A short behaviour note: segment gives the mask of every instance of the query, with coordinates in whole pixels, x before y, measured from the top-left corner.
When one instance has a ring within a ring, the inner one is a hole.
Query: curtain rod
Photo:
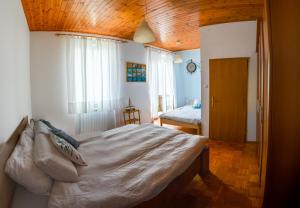
[[[91,35],[79,34],[63,33],[57,33],[54,35],[59,36],[70,36],[77,37],[92,38],[98,38],[110,40],[121,41],[122,43],[126,43],[129,41],[124,39],[111,37],[106,36],[96,35]]]
[[[144,46],[145,48],[150,47],[156,49],[158,49],[169,53],[173,53],[175,52],[165,49],[154,46],[146,44],[144,44]]]
[[[77,37],[94,38],[100,38],[110,40],[121,41],[123,43],[127,43],[130,41],[124,39],[111,37],[98,35],[79,34],[69,33],[57,33],[54,35],[59,36],[70,36]],[[175,52],[165,49],[150,45],[146,44],[144,44],[144,47],[150,47],[161,50],[166,52],[173,53]]]

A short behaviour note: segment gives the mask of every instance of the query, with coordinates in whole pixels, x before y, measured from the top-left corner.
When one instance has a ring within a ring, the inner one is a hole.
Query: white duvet
[[[176,130],[168,129],[150,124],[145,124],[141,125],[130,125],[105,132],[98,137],[88,139],[82,143],[79,149],[88,163],[88,167],[78,167],[79,181],[75,183],[54,182],[48,204],[50,208],[73,208],[77,207],[92,208],[114,208],[131,207],[156,196],[174,179],[185,171],[191,165],[193,161],[200,153],[204,145],[205,138],[195,135],[185,134]]]
[[[200,124],[201,122],[201,109],[196,109],[191,106],[191,105],[188,105],[181,107],[169,112],[164,113],[160,115],[160,118],[163,118],[177,121],[189,123],[194,124]]]

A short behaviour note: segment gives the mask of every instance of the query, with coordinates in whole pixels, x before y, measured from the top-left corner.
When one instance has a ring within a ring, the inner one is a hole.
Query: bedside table
[[[140,117],[140,110],[135,108],[125,108],[123,111],[124,123],[125,125],[130,124],[134,124],[136,123],[141,124]]]

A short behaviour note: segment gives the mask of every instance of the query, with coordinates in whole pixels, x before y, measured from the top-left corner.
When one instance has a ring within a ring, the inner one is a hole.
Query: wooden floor
[[[209,141],[208,143],[210,147],[210,166],[211,174],[209,178],[204,181],[197,175],[192,182],[184,192],[184,193],[174,200],[170,206],[176,208],[224,208],[246,208],[259,207],[259,202],[260,200],[258,190],[259,183],[258,172],[258,164],[256,154],[256,144],[252,143],[229,143],[221,141]],[[193,133],[193,130],[179,128],[179,129],[189,133]],[[160,122],[156,121],[154,123],[158,124]],[[171,126],[166,126],[171,128]]]

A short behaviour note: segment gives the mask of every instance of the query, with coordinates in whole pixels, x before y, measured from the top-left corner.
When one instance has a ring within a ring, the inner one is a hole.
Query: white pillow
[[[198,99],[194,99],[193,101],[193,105],[196,105],[201,104],[200,100]]]
[[[54,134],[55,133],[50,132],[50,137],[52,141],[52,142],[59,152],[61,153],[70,160],[74,162],[76,164],[82,166],[87,166],[87,164],[81,155],[78,150],[76,150],[73,146],[63,139]]]
[[[35,134],[40,133],[49,134],[50,132],[50,130],[48,126],[42,122],[40,121],[35,121],[34,124],[34,130]]]
[[[34,161],[37,166],[48,175],[54,179],[58,181],[73,182],[77,181],[78,177],[77,169],[71,161],[63,156],[54,146],[51,141],[49,134],[40,133],[36,132],[35,138],[34,153]]]
[[[25,133],[32,139],[34,139],[34,122],[31,118],[30,122],[24,131],[24,133]]]
[[[33,159],[33,141],[30,137],[25,130],[21,135],[20,139],[13,152],[9,158],[6,163],[5,169],[5,173],[9,175],[15,182],[25,187],[29,191],[39,195],[49,195],[52,185],[52,179],[48,176],[34,164]]]

